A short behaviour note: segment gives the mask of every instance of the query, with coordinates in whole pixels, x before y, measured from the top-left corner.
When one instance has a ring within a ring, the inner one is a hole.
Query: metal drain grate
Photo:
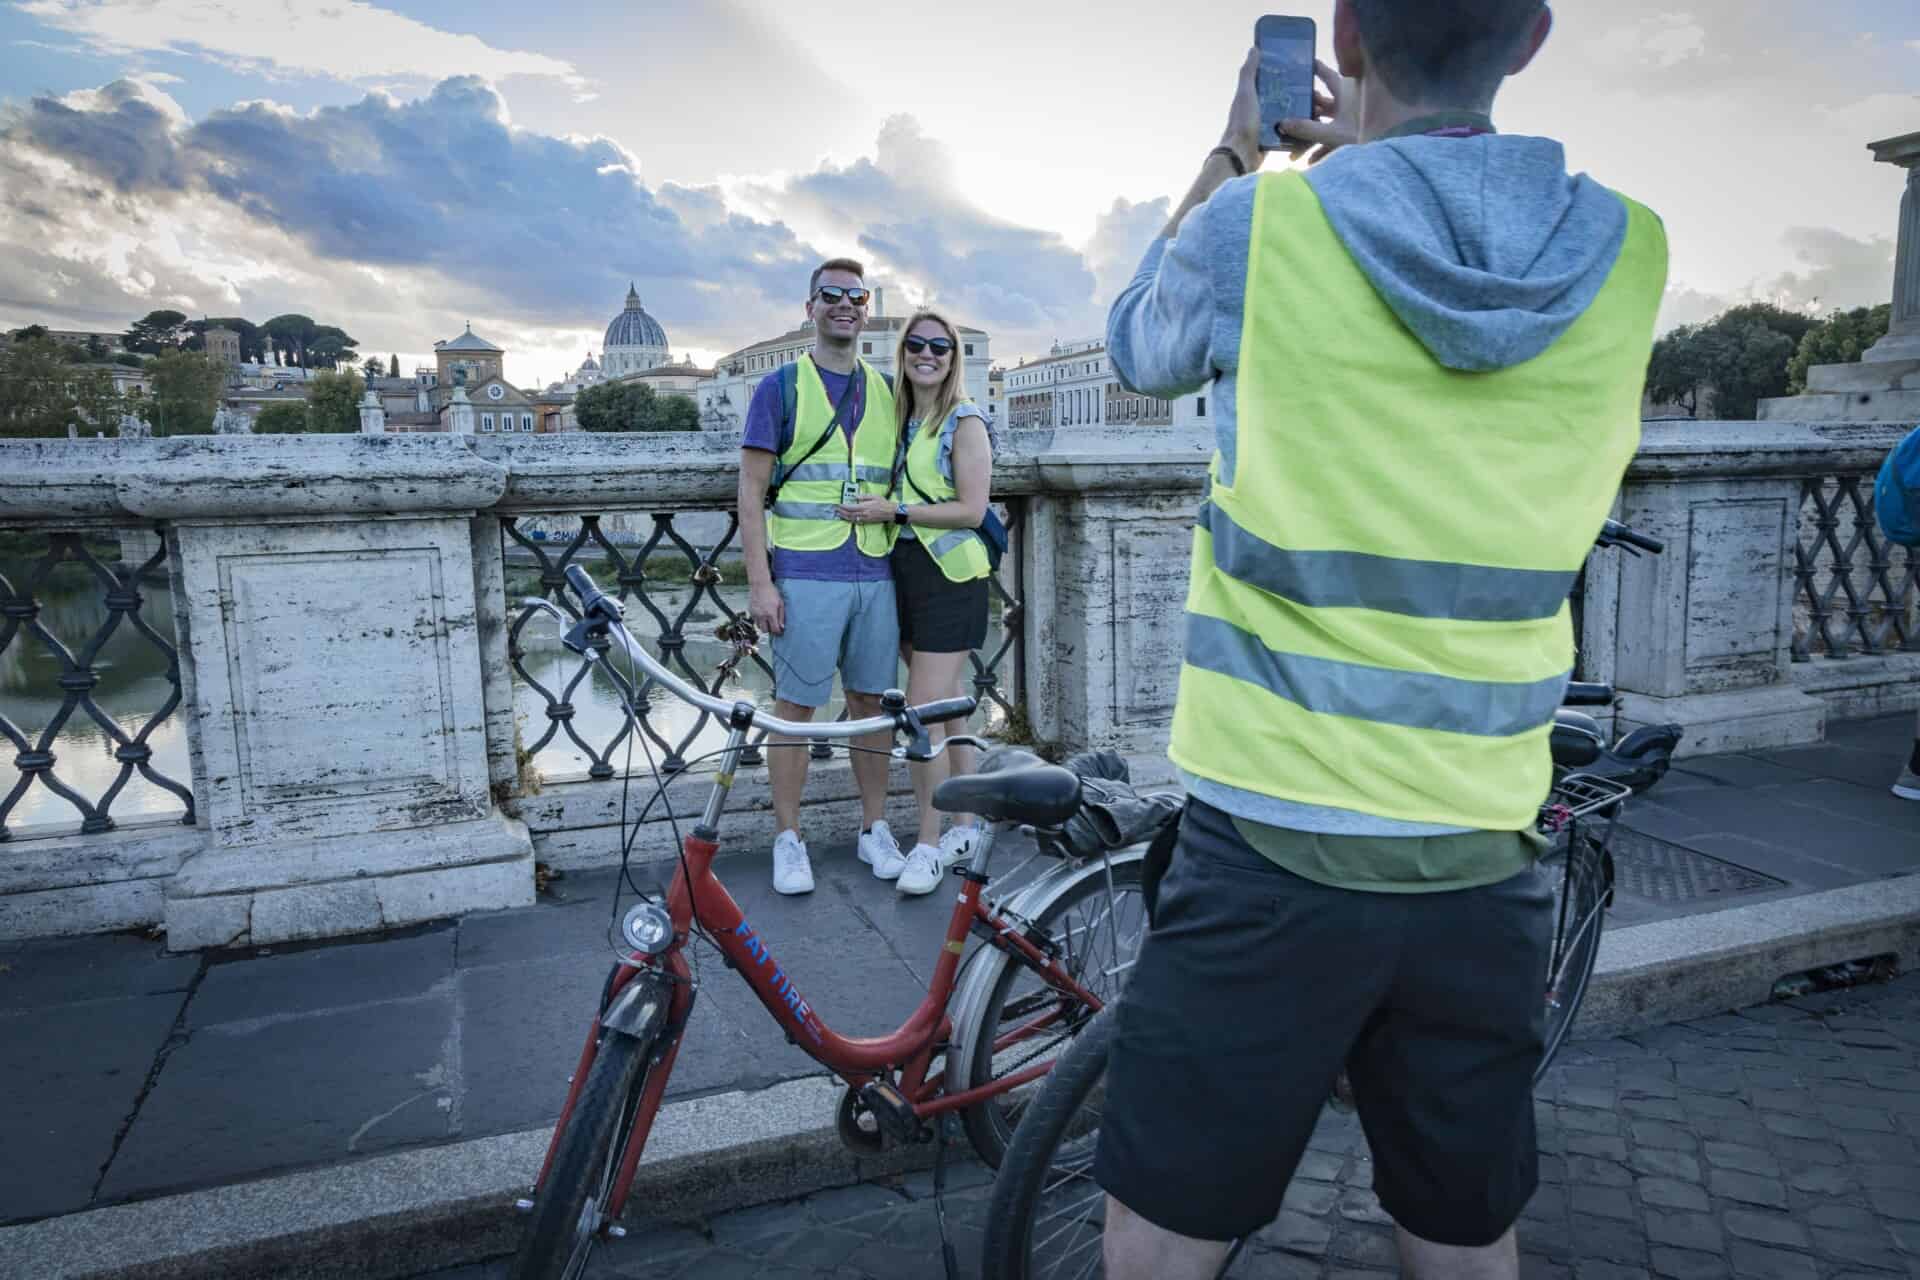
[[[1786,882],[1742,866],[1721,860],[1621,826],[1616,830],[1610,846],[1614,861],[1616,889],[1619,893],[1655,903],[1684,903],[1706,898],[1756,892],[1784,886]]]

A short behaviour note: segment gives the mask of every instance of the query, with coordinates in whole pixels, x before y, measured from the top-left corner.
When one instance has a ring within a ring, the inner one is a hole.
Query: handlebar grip
[[[1603,523],[1602,540],[1620,543],[1641,548],[1653,554],[1663,554],[1665,544],[1660,540],[1641,534],[1629,526],[1610,519]]]
[[[623,614],[617,601],[605,595],[584,568],[577,564],[569,564],[563,574],[581,600],[583,614],[603,612],[617,618]]]
[[[963,718],[972,714],[977,708],[977,699],[970,697],[960,697],[935,701],[915,707],[914,711],[923,725]]]
[[[1604,706],[1611,705],[1615,696],[1615,690],[1610,684],[1570,681],[1563,696],[1563,706]]]

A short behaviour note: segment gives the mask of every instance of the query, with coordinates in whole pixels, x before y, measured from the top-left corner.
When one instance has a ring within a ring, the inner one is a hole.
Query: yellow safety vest
[[[888,494],[897,428],[892,397],[884,379],[863,361],[857,362],[855,375],[866,377],[862,413],[850,443],[841,429],[832,424],[834,406],[809,355],[798,359],[793,438],[778,460],[781,487],[768,516],[769,538],[775,547],[800,551],[831,551],[855,536],[860,553],[879,558],[889,553],[896,533],[891,523],[854,526],[834,513],[843,500],[843,484],[851,475],[861,496]],[[830,430],[834,437],[816,451],[819,438]]]
[[[933,504],[957,500],[957,489],[938,467],[939,444],[944,424],[923,422],[905,449],[901,485],[894,494],[902,502]],[[973,529],[930,528],[910,522],[909,526],[949,581],[964,582],[986,577],[990,570],[989,556],[979,534]],[[959,408],[973,409],[968,404]]]
[[[1664,230],[1655,214],[1627,199],[1628,234],[1607,282],[1586,312],[1543,354],[1507,369],[1468,373],[1442,367],[1388,308],[1350,256],[1302,176],[1263,175],[1255,194],[1238,383],[1238,426],[1231,463],[1216,452],[1192,547],[1185,648],[1169,755],[1188,773],[1262,796],[1413,822],[1493,830],[1528,829],[1550,788],[1549,728],[1573,662],[1568,593],[1639,442],[1641,394],[1667,266]]]

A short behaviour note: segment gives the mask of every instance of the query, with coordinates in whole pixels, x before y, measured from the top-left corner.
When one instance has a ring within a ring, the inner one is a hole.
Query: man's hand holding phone
[[[1288,143],[1287,150],[1291,160],[1306,159],[1308,166],[1316,164],[1341,147],[1358,143],[1358,91],[1356,83],[1339,75],[1335,69],[1316,58],[1314,63],[1315,81],[1313,96],[1314,119],[1288,118],[1279,122],[1278,128]]]

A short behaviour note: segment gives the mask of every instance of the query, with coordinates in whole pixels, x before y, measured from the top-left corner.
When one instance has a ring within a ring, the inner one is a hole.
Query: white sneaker
[[[870,830],[861,834],[857,842],[857,858],[871,866],[874,876],[884,880],[895,880],[906,865],[905,859],[885,820],[874,822]]]
[[[969,856],[981,829],[974,824],[951,826],[942,836],[939,845],[943,866],[948,868]]]
[[[773,849],[773,874],[772,881],[775,891],[784,895],[797,895],[811,892],[815,887],[806,846],[794,830],[785,830],[777,836]]]
[[[920,843],[915,845],[906,857],[904,868],[898,876],[897,887],[900,893],[915,896],[925,895],[932,892],[940,886],[946,867],[940,847]]]

